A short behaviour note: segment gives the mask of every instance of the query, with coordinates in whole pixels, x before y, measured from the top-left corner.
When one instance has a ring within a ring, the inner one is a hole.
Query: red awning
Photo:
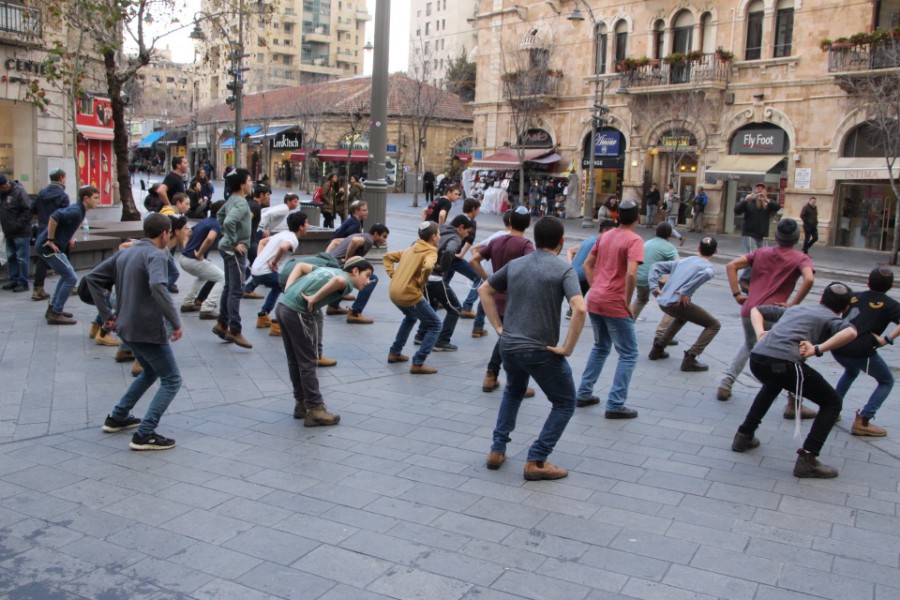
[[[337,150],[321,150],[316,158],[321,162],[346,162],[348,158],[348,154],[347,150],[335,149]],[[352,150],[350,156],[350,162],[369,162],[369,152],[365,150]]]
[[[77,130],[80,135],[87,139],[110,141],[114,140],[114,133],[113,128],[108,128],[85,125],[77,125]]]
[[[302,162],[306,160],[307,156],[307,151],[305,150],[294,151],[290,156],[290,160],[297,162]]]
[[[462,161],[467,162],[471,162],[472,160],[472,155],[470,154],[456,154],[456,158],[457,158]]]
[[[473,162],[470,166],[477,169],[515,170],[519,168],[519,164],[518,149],[504,148],[495,153]],[[524,162],[542,162],[535,160],[547,155],[551,156],[555,154],[551,149],[526,149],[524,152]],[[556,162],[557,159],[550,162]]]

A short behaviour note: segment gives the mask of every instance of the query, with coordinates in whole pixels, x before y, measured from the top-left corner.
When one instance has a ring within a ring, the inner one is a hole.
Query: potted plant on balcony
[[[831,49],[836,50],[850,48],[856,45],[846,37],[838,37],[835,41],[831,43]]]
[[[824,38],[819,42],[819,46],[822,52],[827,52],[832,46],[832,40],[828,38]]]
[[[890,32],[892,37],[894,41],[900,41],[900,26],[896,26]]]
[[[686,55],[682,53],[673,53],[668,55],[663,58],[663,62],[669,65],[676,65],[685,63],[687,59]]]
[[[853,45],[860,46],[864,46],[870,44],[871,40],[870,34],[865,32],[860,32],[854,34],[850,36],[849,40]]]
[[[704,54],[701,50],[694,50],[687,53],[687,60],[691,62],[700,62],[703,60]]]
[[[884,30],[878,29],[869,34],[869,42],[872,47],[874,47],[882,45],[892,38],[891,33]]]
[[[639,66],[637,59],[631,58],[625,58],[616,65],[617,72],[631,72],[637,70]]]
[[[720,61],[726,63],[732,61],[735,55],[732,52],[728,51],[721,47],[720,47],[715,50],[716,58]]]
[[[548,69],[546,73],[546,76],[550,78],[562,78],[564,74],[563,70],[559,69]]]

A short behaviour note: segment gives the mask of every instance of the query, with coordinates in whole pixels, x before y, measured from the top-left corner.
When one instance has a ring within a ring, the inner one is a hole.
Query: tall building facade
[[[783,203],[783,215],[796,218],[811,196],[817,197],[821,240],[838,246],[888,250],[894,232],[896,197],[892,194],[885,159],[872,140],[870,115],[852,90],[854,82],[877,73],[895,73],[900,66],[900,0],[865,3],[831,0],[672,1],[631,2],[587,0],[480,0],[475,26],[478,32],[477,87],[474,117],[475,157],[507,145],[517,147],[522,129],[516,127],[517,106],[539,100],[529,119],[526,140],[543,139],[563,157],[558,171],[574,170],[585,189],[590,169],[595,171],[596,195],[583,201],[590,211],[614,192],[643,200],[651,183],[672,184],[685,200],[702,185],[709,196],[706,219],[709,231],[740,231],[740,221],[732,210],[758,180],[766,183],[770,195]],[[597,136],[592,140],[592,119],[596,118]],[[571,20],[572,12],[578,7],[581,20]],[[522,75],[532,79],[522,86]]]
[[[244,6],[244,66],[248,68],[244,75],[244,94],[294,86],[305,83],[358,75],[363,73],[365,23],[371,19],[364,0],[282,0],[273,4],[251,0],[203,0],[201,6],[204,13],[218,16],[200,21],[205,39],[197,44],[197,59],[199,67],[198,103],[203,106],[219,103],[232,94],[226,87],[232,78],[228,73],[230,48],[229,42],[238,40],[238,20],[234,13],[235,6]]]
[[[473,60],[477,43],[477,34],[472,22],[478,8],[478,0],[412,0],[410,11],[410,44],[408,62],[410,74],[418,79],[420,73],[428,83],[437,87],[443,87],[446,71],[452,60],[464,56]]]

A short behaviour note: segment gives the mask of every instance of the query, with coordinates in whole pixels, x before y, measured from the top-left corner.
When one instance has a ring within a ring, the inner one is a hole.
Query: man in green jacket
[[[222,232],[219,242],[219,250],[223,260],[225,277],[224,286],[221,297],[219,318],[212,331],[226,342],[233,343],[245,348],[252,348],[252,344],[242,335],[241,319],[239,311],[241,299],[243,295],[243,283],[249,245],[251,240],[251,213],[246,198],[252,187],[252,181],[248,170],[240,168],[231,172],[225,180],[226,201],[216,216]]]

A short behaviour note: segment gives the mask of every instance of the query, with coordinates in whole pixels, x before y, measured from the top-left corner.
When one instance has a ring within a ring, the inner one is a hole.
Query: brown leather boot
[[[274,321],[269,328],[269,336],[274,337],[281,337],[282,335],[280,324]]]
[[[306,411],[304,423],[305,427],[327,426],[338,425],[341,416],[329,413],[324,406],[313,408]]]
[[[487,457],[486,463],[486,467],[491,470],[499,469],[501,465],[505,462],[506,458],[505,453],[490,451]]]
[[[483,383],[483,392],[491,392],[499,388],[500,384],[498,380],[498,375],[494,374],[490,369],[488,369],[484,378]]]
[[[252,343],[247,340],[240,332],[229,331],[225,336],[225,340],[228,342],[231,342],[241,347],[246,348],[253,348]]]
[[[854,422],[851,428],[852,435],[878,437],[886,437],[886,429],[876,426],[870,423],[870,418],[862,416],[858,410],[857,410]]]
[[[564,478],[568,475],[568,471],[561,467],[556,466],[546,461],[529,461],[525,463],[524,474],[524,478],[529,481],[540,480],[552,480]]]
[[[142,367],[138,361],[135,361],[132,366],[131,373],[132,377],[136,377],[141,374],[142,370],[143,370]]]
[[[739,430],[734,437],[732,445],[732,450],[735,452],[741,452],[758,447],[760,445],[760,441],[754,436],[741,433]]]
[[[307,414],[307,410],[303,401],[295,400],[295,405],[293,413],[293,419],[305,419]]]
[[[259,313],[256,324],[256,328],[261,329],[265,328],[269,328],[272,324],[271,320],[267,313]]]
[[[395,364],[393,363],[408,362],[409,360],[409,356],[399,353],[396,354],[389,354],[387,360],[388,363]]]
[[[45,291],[43,286],[35,286],[33,290],[32,297],[33,302],[34,301],[48,300],[50,297]]]
[[[705,364],[699,362],[696,356],[685,352],[683,360],[680,369],[683,372],[701,372],[708,371],[709,367]]]
[[[317,367],[331,367],[337,365],[337,360],[335,359],[322,356],[319,356],[317,363]]]
[[[789,394],[786,406],[783,414],[785,419],[795,419],[795,398],[793,394]],[[815,418],[818,413],[814,410],[802,405],[802,399],[801,401],[801,419],[806,420]]]
[[[665,345],[659,344],[654,341],[653,345],[649,353],[648,358],[653,361],[668,358],[669,354],[665,350]]]
[[[370,324],[374,323],[373,319],[364,316],[360,313],[350,310],[347,316],[346,322],[349,324]]]
[[[794,476],[801,478],[822,478],[824,479],[838,477],[838,472],[836,468],[820,463],[815,455],[802,449],[797,449],[798,457],[793,472]]]
[[[413,364],[410,368],[410,374],[423,375],[427,375],[434,374],[438,373],[438,369],[430,367],[423,363],[424,364],[419,365]]]
[[[57,313],[51,310],[49,310],[45,316],[47,324],[52,325],[73,325],[78,322],[74,319],[70,318],[61,313]]]

